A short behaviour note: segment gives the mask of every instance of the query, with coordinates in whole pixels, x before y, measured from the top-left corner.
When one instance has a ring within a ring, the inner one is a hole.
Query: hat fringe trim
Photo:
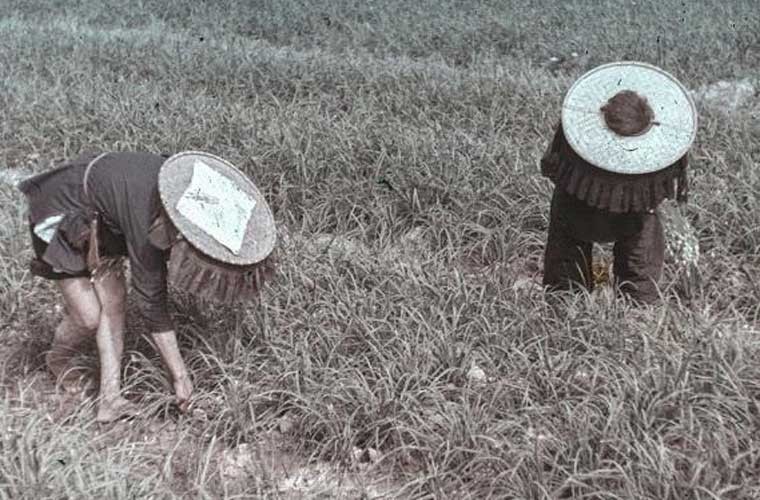
[[[188,292],[200,298],[212,301],[231,304],[252,300],[256,298],[265,282],[273,277],[275,273],[275,261],[272,254],[260,262],[249,266],[236,266],[215,261],[204,255],[190,245],[183,239],[172,247],[168,268],[169,279],[175,287]]]
[[[688,180],[686,174],[689,156],[685,155],[675,163],[658,171],[642,174],[622,174],[609,172],[594,166],[582,159],[570,146],[566,141],[560,124],[557,129],[550,149],[541,161],[542,174],[552,180],[555,184],[592,207],[617,213],[644,212],[654,209],[665,199],[675,199],[679,202],[686,202],[688,193]]]

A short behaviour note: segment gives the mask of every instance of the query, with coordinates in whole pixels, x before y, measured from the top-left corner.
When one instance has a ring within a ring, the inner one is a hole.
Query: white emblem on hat
[[[176,208],[183,216],[236,255],[238,255],[246,234],[246,230],[256,202],[243,191],[230,179],[197,159],[193,165],[193,170],[191,182],[177,203]]]

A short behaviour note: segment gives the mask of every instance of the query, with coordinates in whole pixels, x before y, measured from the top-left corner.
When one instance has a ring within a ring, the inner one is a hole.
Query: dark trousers
[[[592,263],[592,243],[614,242],[614,257],[613,270],[616,284],[622,292],[639,302],[650,303],[658,299],[656,284],[661,277],[664,260],[665,243],[663,229],[657,212],[617,214],[591,207],[560,189],[555,189],[551,203],[550,222],[544,258],[544,285],[553,290],[564,290],[577,287],[593,290]]]

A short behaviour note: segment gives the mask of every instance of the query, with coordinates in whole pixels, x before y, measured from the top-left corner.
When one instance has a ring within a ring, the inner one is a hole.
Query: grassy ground
[[[281,229],[279,274],[258,305],[235,311],[199,304],[177,292],[175,312],[183,348],[198,387],[193,414],[176,416],[165,377],[137,323],[130,334],[125,377],[131,397],[146,407],[147,418],[102,429],[94,425],[90,398],[73,400],[56,393],[40,360],[59,315],[53,286],[27,275],[29,252],[22,199],[9,187],[0,185],[0,357],[4,395],[0,407],[0,496],[10,498],[314,497],[316,490],[280,482],[284,465],[253,466],[241,481],[224,475],[223,454],[244,443],[264,451],[277,448],[287,460],[323,460],[367,480],[393,478],[382,491],[354,479],[351,488],[336,483],[323,495],[461,498],[756,498],[760,496],[759,379],[760,173],[760,128],[757,103],[729,118],[704,108],[692,160],[692,199],[687,212],[700,238],[702,286],[686,302],[673,265],[666,270],[662,305],[635,310],[611,298],[607,290],[548,303],[537,289],[551,186],[538,175],[537,160],[547,142],[564,91],[583,70],[614,59],[636,59],[663,65],[690,87],[721,79],[760,76],[760,18],[754,1],[580,1],[492,2],[429,1],[307,2],[94,1],[64,2],[4,0],[0,19],[0,166],[38,171],[83,151],[137,149],[166,153],[195,148],[219,154],[247,171],[265,192]],[[355,459],[357,447],[378,460],[367,468]],[[572,51],[580,57],[550,67],[549,57],[567,58]],[[96,357],[85,353],[81,362],[94,374]]]

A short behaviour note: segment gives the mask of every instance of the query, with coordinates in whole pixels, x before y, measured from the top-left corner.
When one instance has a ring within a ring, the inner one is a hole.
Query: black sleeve
[[[147,237],[132,241],[128,240],[128,249],[131,272],[131,283],[137,298],[140,310],[151,332],[162,332],[175,329],[168,310],[167,271],[165,253],[149,243]]]
[[[560,155],[560,149],[564,141],[564,136],[561,124],[561,122],[557,124],[553,138],[546,150],[540,161],[541,174],[555,182],[559,167]]]
[[[689,156],[687,152],[678,162],[679,166],[679,174],[677,180],[677,190],[676,199],[678,203],[687,203],[689,194],[689,185],[688,174]]]

